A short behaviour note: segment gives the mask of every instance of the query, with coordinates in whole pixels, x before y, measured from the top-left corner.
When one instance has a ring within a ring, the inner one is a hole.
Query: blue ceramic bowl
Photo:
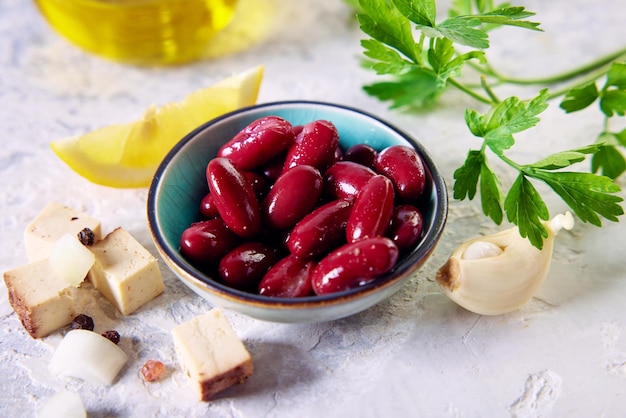
[[[182,282],[213,305],[231,309],[261,320],[285,323],[310,323],[334,320],[360,312],[382,301],[395,293],[416,273],[432,253],[442,233],[447,218],[448,198],[444,181],[436,166],[422,145],[410,136],[372,115],[356,109],[329,103],[301,101],[289,101],[262,104],[238,110],[208,122],[183,138],[167,155],[158,169],[149,190],[147,207],[149,227],[158,252],[168,266]],[[239,291],[223,284],[202,272],[184,258],[179,251],[180,235],[191,223],[200,219],[199,202],[208,190],[205,174],[206,165],[222,145],[255,119],[270,115],[280,116],[297,126],[318,119],[330,120],[338,129],[341,146],[345,149],[355,144],[365,143],[379,150],[391,145],[400,144],[413,146],[422,156],[429,175],[430,187],[427,205],[429,209],[424,212],[424,229],[423,238],[416,248],[398,262],[394,269],[374,283],[355,289],[334,294],[299,298],[282,298],[263,296]]]

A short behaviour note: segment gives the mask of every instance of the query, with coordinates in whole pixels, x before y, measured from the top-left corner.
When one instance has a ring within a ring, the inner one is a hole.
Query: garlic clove
[[[548,273],[552,258],[554,239],[560,229],[571,229],[575,223],[570,212],[556,216],[548,222],[544,223],[548,232],[542,251],[531,245],[527,239],[520,236],[516,227],[487,236],[479,237],[465,242],[454,250],[448,260],[437,272],[436,280],[449,298],[469,311],[485,315],[497,315],[513,311],[523,306],[535,295]]]

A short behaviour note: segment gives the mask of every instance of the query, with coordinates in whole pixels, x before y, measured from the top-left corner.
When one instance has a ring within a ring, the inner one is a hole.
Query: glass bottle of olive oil
[[[40,10],[55,30],[77,45],[88,51],[114,60],[142,65],[178,64],[200,58],[212,36],[224,28],[232,19],[237,0],[35,0]]]

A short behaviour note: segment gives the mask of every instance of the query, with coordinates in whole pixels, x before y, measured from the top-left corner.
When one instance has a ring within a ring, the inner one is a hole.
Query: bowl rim
[[[420,268],[435,248],[443,232],[448,217],[448,196],[445,180],[435,163],[423,145],[412,136],[383,119],[367,111],[343,104],[311,100],[285,100],[261,103],[240,108],[209,120],[187,134],[168,152],[158,167],[148,190],[147,205],[147,214],[149,230],[158,252],[180,280],[182,275],[196,287],[227,300],[274,309],[287,309],[299,306],[311,308],[340,303],[391,286]],[[157,201],[163,176],[167,170],[170,163],[182,148],[209,127],[227,119],[249,112],[264,109],[291,106],[304,106],[325,107],[355,113],[385,127],[399,136],[417,150],[424,161],[426,167],[429,172],[437,209],[433,215],[430,226],[419,245],[414,250],[399,261],[394,268],[381,279],[360,287],[324,295],[318,295],[294,298],[266,296],[238,290],[221,283],[201,271],[185,260],[179,252],[168,244],[158,227]],[[205,276],[209,280],[203,280],[198,276]]]

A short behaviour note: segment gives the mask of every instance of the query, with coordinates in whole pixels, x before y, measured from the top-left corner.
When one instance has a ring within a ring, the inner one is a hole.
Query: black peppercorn
[[[73,320],[71,324],[71,329],[81,329],[86,330],[93,331],[94,327],[94,323],[92,318],[90,316],[83,314],[81,314],[76,317]]]
[[[120,340],[120,335],[117,331],[113,330],[109,330],[102,333],[102,336],[108,339],[113,342],[113,343],[118,344]]]
[[[90,228],[83,228],[77,235],[79,240],[82,244],[87,246],[92,245],[94,244],[96,239],[95,234]]]

